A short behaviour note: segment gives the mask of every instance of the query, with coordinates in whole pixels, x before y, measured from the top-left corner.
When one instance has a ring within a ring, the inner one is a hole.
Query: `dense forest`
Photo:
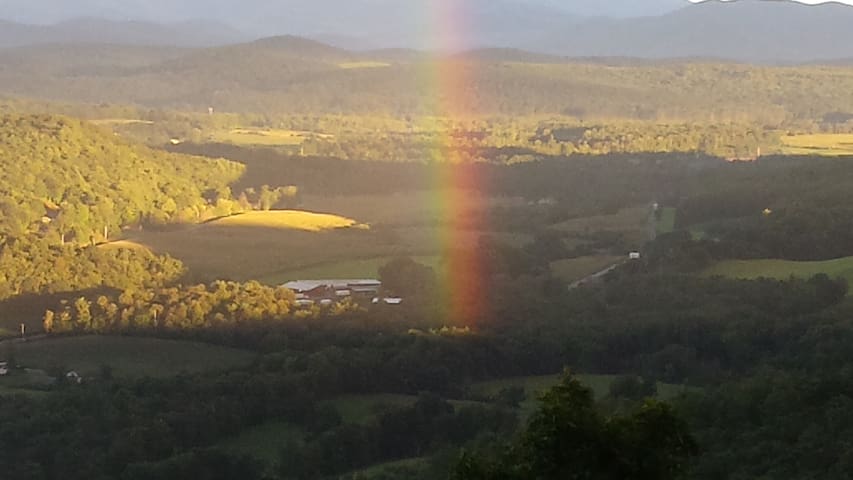
[[[420,54],[397,55],[393,52],[355,53],[292,37],[280,37],[239,45],[186,51],[176,57],[174,52],[154,52],[131,48],[125,55],[93,56],[99,47],[79,46],[58,58],[51,46],[4,51],[0,59],[4,65],[16,66],[0,70],[0,87],[7,93],[64,101],[131,104],[205,112],[212,106],[218,110],[251,113],[348,113],[391,114],[396,116],[450,113],[489,115],[562,114],[588,119],[632,118],[670,122],[698,121],[723,123],[748,121],[774,126],[791,121],[819,121],[832,112],[853,112],[848,93],[853,77],[846,66],[798,66],[768,67],[693,61],[644,63],[571,60],[543,63],[536,56],[468,55],[434,58]],[[448,92],[429,79],[432,72],[454,70],[461,83]],[[452,103],[455,112],[442,112],[442,104]],[[822,86],[805,93],[802,84]],[[108,59],[96,63],[92,58]]]

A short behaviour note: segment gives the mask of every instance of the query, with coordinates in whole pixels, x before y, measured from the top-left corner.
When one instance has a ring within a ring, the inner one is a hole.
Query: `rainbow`
[[[425,120],[426,128],[438,131],[430,156],[432,176],[431,189],[435,192],[432,199],[440,225],[437,241],[445,263],[440,281],[440,301],[448,321],[455,325],[476,326],[486,314],[487,302],[486,287],[483,283],[486,264],[484,249],[471,244],[472,232],[482,231],[486,221],[471,192],[482,186],[473,169],[454,164],[452,152],[460,141],[453,134],[453,122],[472,116],[469,106],[471,99],[468,92],[470,67],[456,62],[439,60],[429,63],[421,77],[426,82],[420,87],[428,93]],[[428,7],[427,26],[434,28],[425,34],[429,35],[428,43],[441,54],[458,51],[465,42],[461,35],[471,28],[464,20],[470,18],[457,0],[430,0],[423,3]]]

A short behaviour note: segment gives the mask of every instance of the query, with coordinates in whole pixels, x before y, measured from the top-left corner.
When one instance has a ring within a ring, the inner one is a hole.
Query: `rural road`
[[[573,290],[589,282],[597,280],[601,278],[627,262],[627,260],[622,260],[600,271],[575,281],[568,286],[568,290]],[[651,204],[648,220],[647,232],[649,241],[652,242],[657,239],[657,224],[656,209],[657,201]]]

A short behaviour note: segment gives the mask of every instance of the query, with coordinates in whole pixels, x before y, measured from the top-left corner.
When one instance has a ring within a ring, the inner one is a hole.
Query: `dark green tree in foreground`
[[[677,417],[667,404],[649,400],[631,415],[607,417],[596,410],[592,392],[567,372],[561,383],[543,395],[541,408],[531,418],[525,430],[516,441],[495,456],[464,454],[451,476],[455,480],[587,479],[592,480],[665,480],[681,478],[686,469],[689,458],[697,453],[697,448],[684,422]]]

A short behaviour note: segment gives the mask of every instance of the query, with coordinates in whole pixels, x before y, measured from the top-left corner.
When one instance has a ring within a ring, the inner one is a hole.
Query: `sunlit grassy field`
[[[703,272],[703,276],[720,276],[743,279],[754,279],[762,277],[786,280],[791,277],[806,278],[822,273],[834,278],[839,277],[844,278],[853,286],[853,256],[827,261],[803,262],[773,259],[753,260],[734,260],[719,262]]]
[[[169,377],[184,372],[188,373],[221,370],[249,364],[256,356],[251,352],[200,343],[148,338],[97,336],[54,338],[2,347],[11,348],[18,363],[25,367],[45,370],[56,367],[76,371],[84,376],[98,375],[102,365],[110,366],[114,375],[132,377]]]
[[[324,138],[331,137],[330,135],[299,131],[280,129],[265,129],[243,128],[235,128],[237,129],[215,131],[211,133],[210,138],[213,142],[227,143],[238,145],[265,146],[294,146],[302,145],[307,137],[315,136]]]
[[[389,63],[376,61],[359,61],[357,62],[347,62],[339,63],[338,66],[343,69],[355,69],[378,68],[383,68],[392,66]]]
[[[550,264],[551,273],[555,277],[566,282],[574,282],[599,272],[617,263],[624,258],[620,257],[610,256],[587,256],[571,259],[564,259],[555,261]]]
[[[254,227],[274,229],[289,229],[316,232],[357,226],[361,228],[367,228],[358,224],[355,220],[337,215],[294,210],[281,210],[277,211],[261,211],[249,212],[219,219],[209,222],[210,225],[232,227]]]
[[[853,155],[853,134],[807,134],[803,135],[782,136],[781,139],[783,153],[791,155],[821,155],[830,156]]]

